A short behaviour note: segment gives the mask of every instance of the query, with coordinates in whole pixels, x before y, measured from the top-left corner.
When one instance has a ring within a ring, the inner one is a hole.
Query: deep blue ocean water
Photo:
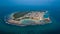
[[[10,1],[8,2],[7,0],[5,0],[3,1],[3,0],[0,0],[0,32],[1,34],[52,34],[52,33],[55,33],[56,34],[57,33],[58,34],[60,30],[60,1],[59,0],[56,0],[52,2],[53,3],[49,2],[47,4],[46,3],[45,4],[43,2],[40,3],[39,5],[38,2],[34,4],[34,3],[31,3],[31,4],[30,3],[25,3],[25,4],[24,3],[21,4],[20,2],[17,1],[17,3],[11,2]],[[25,26],[25,27],[22,27],[22,26],[15,26],[15,25],[10,25],[5,23],[4,19],[5,19],[5,16],[9,15],[10,14],[17,11],[18,12],[18,11],[23,11],[24,12],[24,11],[39,11],[39,10],[46,10],[49,11],[49,16],[50,16],[52,22],[51,24],[46,24],[46,25]],[[20,3],[19,5],[18,3]],[[22,4],[24,4],[23,6]],[[12,0],[11,0],[12,1]],[[27,1],[27,0],[26,1]],[[10,2],[10,3],[9,2]],[[41,3],[42,3],[42,4]],[[16,4],[16,5],[15,5]],[[26,5],[25,5],[26,4]],[[35,5],[36,5],[36,6]]]
[[[38,34],[42,33],[41,34],[56,32],[56,31],[59,32],[60,28],[60,14],[59,16],[60,12],[60,8],[58,7],[59,8],[55,7],[48,7],[50,6],[46,7],[41,6],[43,7],[35,7],[29,6],[25,6],[23,7],[1,7],[0,10],[0,20],[1,18],[0,27],[0,31],[6,33],[12,33],[19,34],[19,33],[26,34],[26,33],[30,34],[28,33],[33,34],[31,33],[35,34],[39,33]],[[41,10],[48,10],[50,15],[49,15],[51,19],[52,23],[50,24],[42,25],[30,26],[24,26],[26,27],[18,26],[13,25],[15,26],[12,25],[9,25],[5,23],[4,18],[4,16],[6,16],[16,11],[24,11],[22,12],[27,11],[29,10],[34,10],[32,11],[38,10],[36,11]]]

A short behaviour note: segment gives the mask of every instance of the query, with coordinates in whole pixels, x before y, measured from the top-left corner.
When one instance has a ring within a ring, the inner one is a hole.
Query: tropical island
[[[28,11],[24,12],[20,12],[12,13],[9,18],[11,19],[8,19],[6,23],[16,25],[22,26],[31,25],[42,25],[46,24],[51,23],[50,17],[49,16],[48,11]]]

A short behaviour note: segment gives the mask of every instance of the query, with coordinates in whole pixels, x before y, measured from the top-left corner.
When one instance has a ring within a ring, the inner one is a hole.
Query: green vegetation
[[[24,17],[26,18],[22,18],[25,19],[29,19],[29,17]]]
[[[30,12],[25,11],[23,12],[18,12],[13,15],[13,16],[15,19],[23,16],[28,13]]]

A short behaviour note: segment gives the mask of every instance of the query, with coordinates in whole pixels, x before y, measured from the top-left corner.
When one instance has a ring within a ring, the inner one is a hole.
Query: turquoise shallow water
[[[48,18],[50,16],[48,15],[44,15],[45,18]]]
[[[25,19],[21,21],[23,24],[27,24],[31,22],[35,22],[33,20],[29,19]]]

